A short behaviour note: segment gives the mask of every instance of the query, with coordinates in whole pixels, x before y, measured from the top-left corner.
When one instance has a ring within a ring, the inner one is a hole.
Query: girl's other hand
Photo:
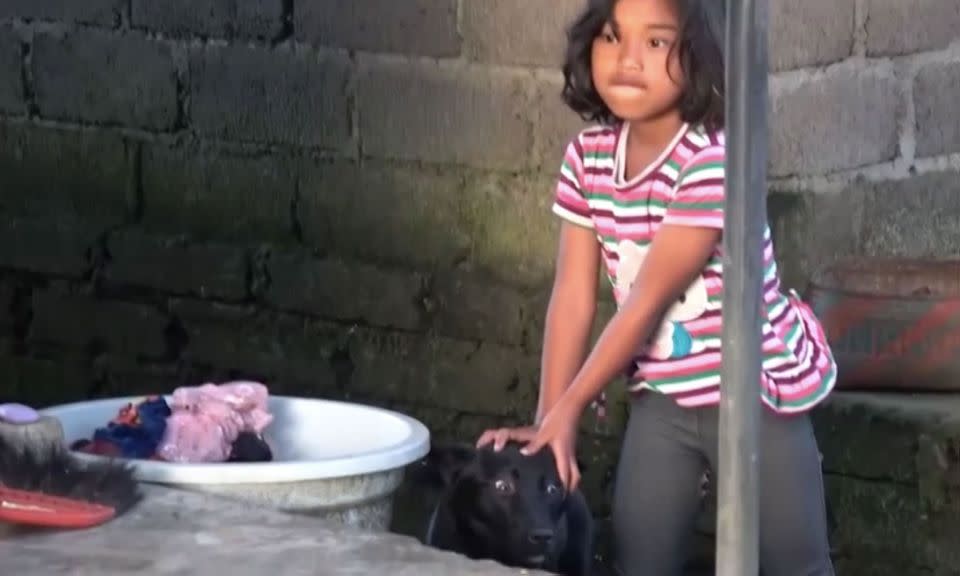
[[[547,413],[533,437],[521,451],[527,455],[536,453],[543,447],[549,445],[554,455],[556,461],[558,474],[568,492],[576,489],[579,484],[581,477],[575,454],[575,447],[579,416],[579,411],[575,409],[572,402],[561,400]]]
[[[483,432],[477,442],[476,447],[480,448],[492,442],[494,451],[500,451],[509,441],[525,444],[534,439],[538,429],[534,426],[523,427],[490,429]]]

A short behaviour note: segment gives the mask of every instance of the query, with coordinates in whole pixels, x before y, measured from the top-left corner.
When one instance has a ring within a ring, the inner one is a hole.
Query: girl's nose
[[[643,70],[643,52],[642,45],[636,42],[630,43],[625,42],[621,44],[620,57],[620,64],[624,69]]]

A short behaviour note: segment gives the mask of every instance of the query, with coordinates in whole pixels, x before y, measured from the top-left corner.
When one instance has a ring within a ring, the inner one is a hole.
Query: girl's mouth
[[[642,79],[622,76],[615,76],[611,82],[611,86],[617,88],[627,88],[641,90],[647,90],[647,85]]]

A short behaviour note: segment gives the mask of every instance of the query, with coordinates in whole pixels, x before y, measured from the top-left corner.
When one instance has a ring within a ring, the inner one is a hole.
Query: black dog
[[[426,545],[461,554],[474,559],[492,560],[511,567],[545,570],[565,576],[586,576],[592,572],[594,525],[584,495],[577,490],[567,494],[559,478],[552,452],[547,446],[532,456],[521,455],[517,446],[509,445],[498,453],[491,447],[443,446],[434,448],[424,461],[422,472],[440,488],[440,496],[429,522],[425,539]]]

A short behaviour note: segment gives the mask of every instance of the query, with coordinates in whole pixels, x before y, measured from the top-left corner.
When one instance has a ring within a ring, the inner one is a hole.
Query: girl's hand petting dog
[[[522,448],[521,452],[527,455],[534,454],[548,444],[555,457],[559,477],[569,493],[578,487],[581,477],[576,458],[576,442],[579,418],[582,412],[575,402],[570,401],[567,397],[563,397],[549,410],[539,425],[533,438]]]
[[[572,491],[577,488],[581,477],[575,454],[576,434],[580,411],[575,408],[572,402],[561,400],[551,408],[538,426],[508,427],[487,430],[481,434],[476,444],[478,448],[493,443],[493,450],[500,451],[509,442],[523,443],[522,453],[528,456],[537,452],[543,447],[549,445],[555,457],[558,474],[566,489]]]
[[[490,429],[482,433],[476,444],[477,448],[481,448],[492,442],[494,451],[500,451],[510,442],[526,444],[533,440],[536,435],[538,430],[536,426]]]

